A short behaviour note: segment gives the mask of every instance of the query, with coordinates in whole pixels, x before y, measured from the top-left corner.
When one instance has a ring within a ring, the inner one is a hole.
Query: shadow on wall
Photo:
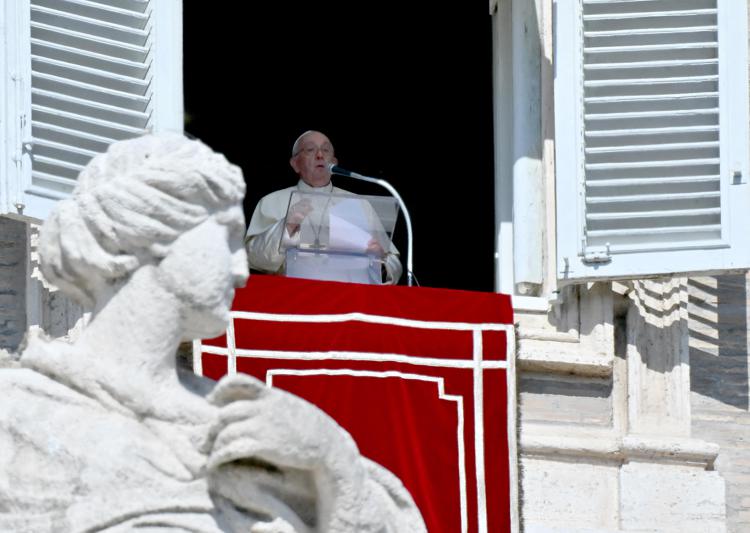
[[[681,348],[682,336],[686,326],[684,320],[687,315],[686,309],[687,305],[684,292],[686,287],[684,278],[673,278],[651,279],[636,281],[631,284],[629,311],[633,314],[627,316],[625,325],[627,330],[626,337],[628,343],[636,345],[641,360],[650,371],[665,375],[671,372],[682,363],[684,352]],[[669,346],[668,350],[660,349],[659,346]]]
[[[731,406],[746,410],[750,407],[748,392],[747,303],[747,281],[744,274],[689,279],[689,299],[688,308],[689,318],[691,391]]]

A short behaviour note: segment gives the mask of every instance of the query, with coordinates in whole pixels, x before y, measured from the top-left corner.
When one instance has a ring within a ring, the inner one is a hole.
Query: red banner
[[[515,412],[514,396],[512,307],[508,295],[440,289],[378,286],[315,281],[268,276],[252,276],[246,288],[238,291],[233,305],[232,322],[225,336],[195,344],[195,372],[216,379],[227,373],[244,372],[303,397],[323,409],[353,435],[362,454],[387,468],[401,479],[419,507],[430,532],[510,532],[515,499],[515,420],[507,414]]]

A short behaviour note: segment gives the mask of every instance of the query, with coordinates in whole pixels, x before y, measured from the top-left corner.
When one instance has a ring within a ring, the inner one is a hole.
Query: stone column
[[[620,471],[620,526],[622,530],[642,530],[696,532],[725,532],[725,482],[713,468],[718,451],[718,445],[690,438],[690,384],[687,316],[687,282],[685,278],[636,281],[629,284],[626,329],[627,388],[628,400],[626,432],[622,440],[623,465]]]

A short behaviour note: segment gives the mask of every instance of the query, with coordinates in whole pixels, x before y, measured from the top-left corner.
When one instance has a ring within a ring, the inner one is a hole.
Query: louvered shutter
[[[715,271],[750,267],[750,249],[745,228],[750,219],[750,192],[748,182],[747,4],[745,0],[557,0],[555,106],[558,249],[558,279],[635,277],[682,272]]]
[[[137,136],[147,131],[166,129],[182,131],[181,48],[181,5],[179,0],[27,0],[28,20],[19,22],[22,29],[28,24],[28,55],[25,86],[21,114],[21,155],[19,205],[14,205],[18,214],[43,220],[56,201],[69,195],[79,172],[95,154],[105,151],[111,142]]]

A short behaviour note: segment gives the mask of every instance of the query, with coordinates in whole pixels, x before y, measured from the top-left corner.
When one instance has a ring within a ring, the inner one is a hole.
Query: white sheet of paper
[[[341,250],[357,252],[365,252],[369,242],[372,238],[371,234],[346,220],[331,213],[330,220],[329,247],[334,250],[338,249]]]
[[[338,203],[330,209],[329,230],[329,248],[358,252],[365,252],[370,241],[373,237],[371,233],[363,229],[368,227],[367,217],[362,205],[362,201],[357,199],[346,199]]]

